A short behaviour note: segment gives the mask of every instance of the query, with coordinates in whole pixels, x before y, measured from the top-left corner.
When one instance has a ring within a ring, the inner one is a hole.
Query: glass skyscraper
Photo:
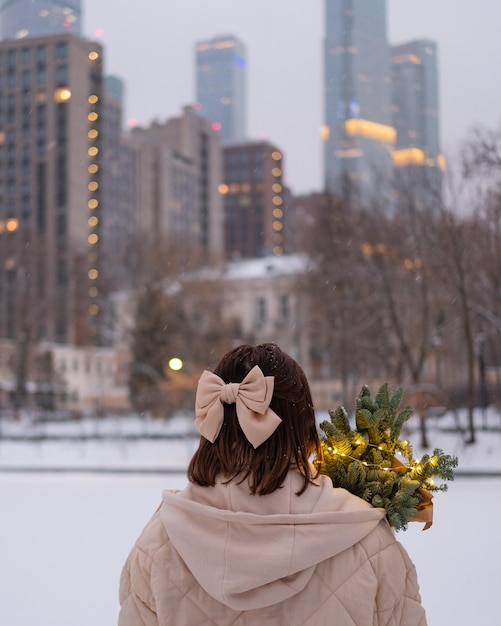
[[[195,107],[202,116],[211,122],[214,129],[218,130],[223,144],[229,144],[244,141],[246,134],[246,54],[244,44],[232,35],[214,37],[214,38],[196,43],[196,102]]]
[[[325,0],[324,85],[325,108],[323,129],[325,188],[332,193],[345,197],[354,189],[367,198],[367,194],[373,187],[374,181],[382,181],[391,176],[391,153],[396,137],[395,129],[391,125],[391,85],[389,51],[386,28],[386,0]]]
[[[439,102],[438,89],[437,46],[435,42],[425,39],[393,46],[391,50],[391,62],[393,97],[392,107],[393,123],[397,132],[394,159],[396,167],[409,164],[435,164],[440,155],[439,134]]]
[[[82,13],[81,0],[0,0],[0,36],[1,40],[44,36],[67,32],[82,36]]]
[[[432,41],[423,38],[391,47],[392,94],[392,119],[397,132],[393,161],[395,169],[395,185],[397,190],[401,188],[412,189],[416,202],[424,207],[436,204],[436,200],[441,196],[442,172],[446,163],[440,152],[437,44]]]

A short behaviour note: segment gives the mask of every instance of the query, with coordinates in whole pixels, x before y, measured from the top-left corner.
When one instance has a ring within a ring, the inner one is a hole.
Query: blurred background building
[[[93,339],[97,330],[100,257],[100,148],[101,112],[103,99],[102,50],[99,45],[68,34],[0,42],[0,55],[3,61],[0,67],[1,100],[0,117],[0,254],[2,258],[0,277],[0,336],[15,338],[24,323],[24,331],[52,341],[81,343]]]
[[[417,181],[425,191],[429,186],[435,193],[440,190],[444,160],[440,148],[438,76],[438,58],[437,43],[424,38],[392,46],[391,52],[392,100],[392,121],[397,133],[393,161],[397,174],[397,186],[403,170],[408,174],[404,179],[407,184],[409,176],[417,176]],[[423,174],[429,179],[423,180]]]
[[[283,165],[284,161],[282,153],[277,147],[266,141],[256,141],[224,147],[224,183],[220,186],[224,199],[225,252],[228,259],[259,257],[269,255],[281,256],[284,252],[286,245],[286,219],[288,192],[284,185]]]
[[[0,39],[17,39],[50,35],[60,33],[70,33],[81,36],[82,32],[82,0],[0,0]]]
[[[386,0],[325,0],[324,80],[325,108],[325,124],[323,129],[325,188],[331,192],[346,198],[354,188],[361,192],[368,191],[375,182],[391,175],[391,151],[396,139],[395,129],[391,125],[391,83],[389,53],[386,23]]]
[[[244,44],[233,35],[223,35],[196,43],[196,106],[200,114],[211,122],[214,129],[219,131],[223,143],[227,144],[244,141],[246,136],[247,82],[246,50]]]
[[[187,255],[197,247],[207,256],[221,256],[223,251],[223,208],[221,195],[218,188],[223,176],[223,152],[218,132],[212,129],[210,122],[196,114],[192,107],[185,106],[181,117],[168,119],[164,124],[155,122],[148,128],[134,127],[126,139],[127,145],[134,151],[136,163],[135,196],[137,235],[138,244],[154,245],[169,241],[182,247]]]

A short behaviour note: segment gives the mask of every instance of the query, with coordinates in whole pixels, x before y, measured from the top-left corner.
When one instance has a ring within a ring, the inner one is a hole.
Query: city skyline
[[[96,0],[86,0],[83,11],[84,33],[89,37],[97,37],[105,47],[105,72],[122,76],[126,84],[125,111],[126,119],[135,118],[140,125],[148,125],[154,118],[162,121],[179,114],[183,106],[195,101],[194,42],[225,33],[231,33],[243,41],[248,51],[249,75],[248,134],[251,139],[267,138],[284,151],[286,182],[296,194],[322,189],[323,168],[322,147],[319,132],[323,117],[322,60],[324,2],[306,5],[304,0],[277,0],[271,4],[257,1],[241,0],[236,7],[232,0],[215,0],[209,4],[200,0],[191,0],[173,5],[157,0],[144,0],[144,14],[138,14],[136,4],[129,0],[121,3],[120,12]],[[496,25],[501,17],[501,6],[493,0],[482,0],[483,11],[470,3],[447,0],[437,3],[432,0],[388,0],[388,34],[391,45],[418,38],[432,39],[438,43],[441,121],[441,144],[447,159],[454,157],[459,144],[471,127],[479,123],[497,128],[501,106],[501,87],[488,80],[490,69],[501,52],[501,42],[497,39]]]

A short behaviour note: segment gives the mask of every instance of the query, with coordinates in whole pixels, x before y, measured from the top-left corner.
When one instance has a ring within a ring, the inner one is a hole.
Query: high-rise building
[[[101,114],[103,98],[102,49],[98,44],[66,34],[0,42],[0,337],[15,339],[22,333],[56,342],[77,343],[96,340],[99,314],[101,199]]]
[[[440,171],[443,166],[443,159],[440,152],[437,44],[424,38],[391,47],[392,89],[393,87],[392,104],[393,124],[397,132],[393,161],[396,169],[409,168],[425,171],[435,177],[440,177]]]
[[[220,187],[224,198],[225,222],[225,250],[227,258],[234,259],[274,255],[281,256],[286,250],[285,232],[286,218],[286,207],[289,194],[283,183],[283,156],[281,151],[275,146],[266,141],[256,141],[224,147],[224,184]]]
[[[246,55],[244,44],[232,35],[216,37],[196,43],[196,107],[201,115],[210,121],[214,129],[219,131],[223,143],[228,144],[245,141],[246,135]]]
[[[137,241],[144,245],[174,243],[181,247],[188,256],[198,251],[207,256],[220,257],[223,253],[223,214],[222,199],[218,188],[222,181],[223,169],[222,147],[218,133],[211,128],[211,123],[198,115],[191,106],[186,106],[181,117],[168,119],[164,124],[154,122],[149,128],[134,127],[126,139],[126,143],[135,152],[136,172],[135,200]]]
[[[325,42],[324,54],[325,124],[323,128],[325,188],[329,191],[345,197],[353,188],[363,194],[371,188],[373,181],[391,177],[391,151],[397,134],[391,124],[391,80],[386,25],[386,0],[325,0]]]
[[[68,32],[80,36],[82,32],[82,13],[81,0],[0,0],[0,39],[20,39],[28,37],[36,37]]]
[[[102,216],[102,224],[101,249],[103,261],[102,274],[107,286],[111,289],[122,289],[130,286],[133,275],[133,265],[136,259],[130,253],[131,240],[134,236],[135,152],[123,142],[124,83],[118,76],[106,76],[104,83],[104,100],[102,110],[102,149],[101,186],[102,204],[106,208]]]

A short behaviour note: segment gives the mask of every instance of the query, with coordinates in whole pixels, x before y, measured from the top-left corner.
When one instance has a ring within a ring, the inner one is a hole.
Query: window
[[[57,87],[62,87],[67,85],[68,77],[67,72],[67,68],[66,64],[61,66],[56,67],[56,74],[55,78]]]
[[[264,297],[259,297],[256,302],[256,326],[260,327],[264,325],[266,321],[266,301]]]
[[[7,65],[8,69],[14,71],[16,66],[16,51],[14,50],[8,50],[7,55]]]
[[[279,316],[280,320],[284,322],[288,320],[290,312],[289,307],[289,296],[286,294],[281,294],[279,301]]]
[[[56,44],[56,59],[59,60],[66,60],[68,55],[68,49],[67,42],[60,42]]]
[[[37,61],[40,63],[45,63],[47,58],[47,51],[45,46],[38,46],[37,49]]]
[[[39,65],[37,69],[37,83],[40,87],[41,86],[45,85],[46,81],[46,70],[45,66]]]
[[[32,53],[32,49],[30,48],[23,48],[22,51],[22,61],[24,65],[30,64],[31,62]]]

